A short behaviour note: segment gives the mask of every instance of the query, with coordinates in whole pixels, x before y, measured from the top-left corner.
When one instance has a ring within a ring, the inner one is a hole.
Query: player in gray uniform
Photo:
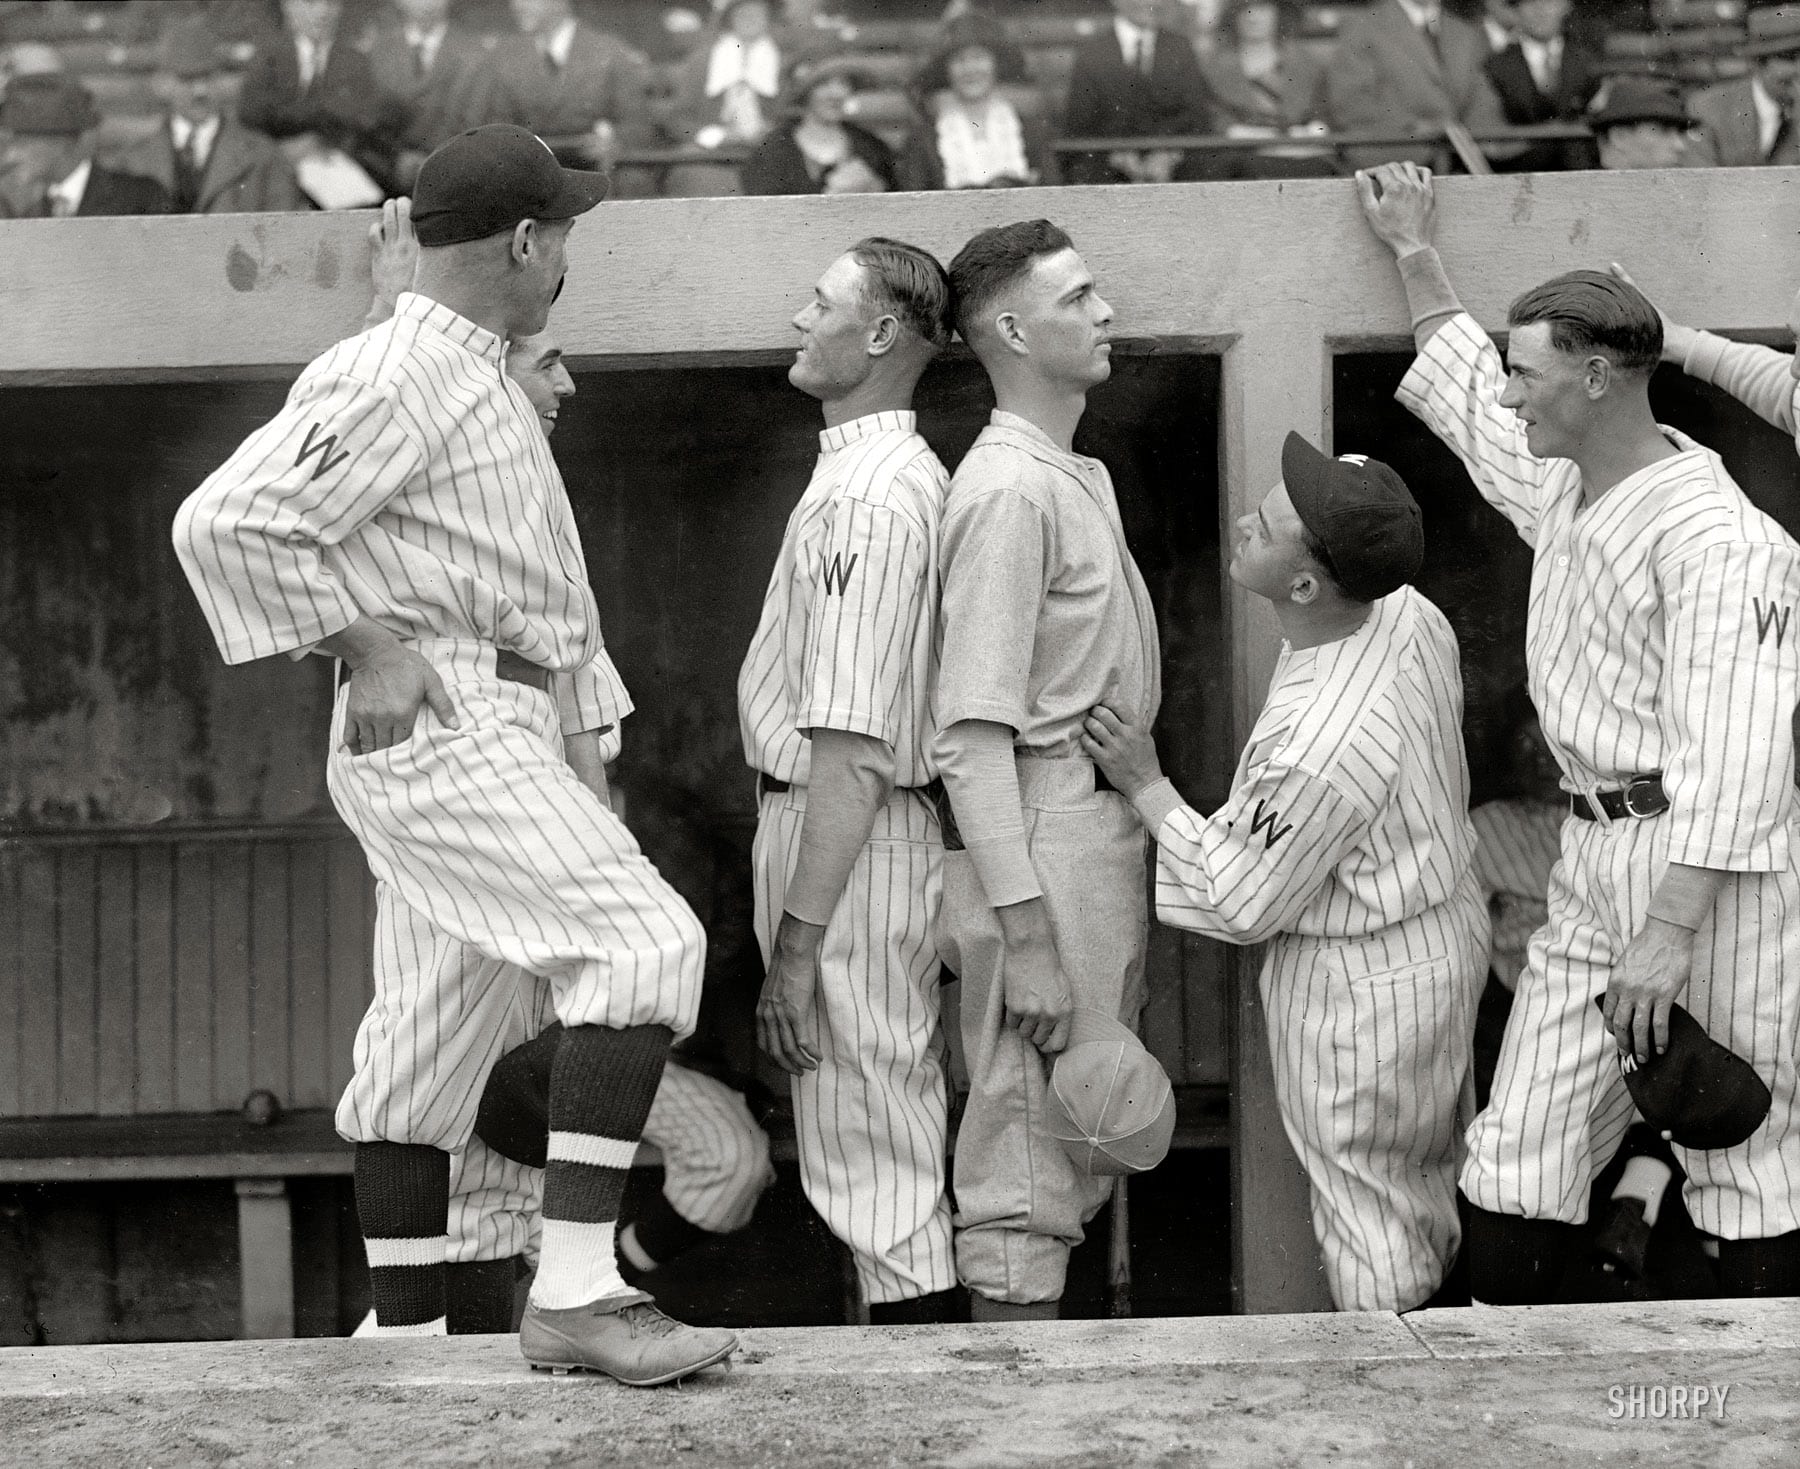
[[[953,476],[944,528],[942,634],[934,746],[947,798],[941,943],[946,965],[961,976],[960,1023],[971,1088],[954,1158],[958,1269],[977,1321],[1055,1317],[1063,1290],[1069,1251],[1106,1198],[1111,1180],[1081,1174],[1044,1126],[1048,1062],[1066,1043],[1073,1005],[1099,1010],[1135,1028],[1145,996],[1145,836],[1129,804],[1099,776],[1078,741],[1088,709],[1104,700],[1148,727],[1160,706],[1159,650],[1152,601],[1127,547],[1107,468],[1071,448],[1089,390],[1109,377],[1111,311],[1067,234],[1039,219],[986,230],[968,242],[950,267],[959,329],[988,373],[999,406]]]
[[[1631,285],[1596,271],[1576,271],[1529,290],[1510,307],[1507,361],[1456,298],[1432,244],[1435,203],[1429,171],[1398,163],[1357,175],[1366,218],[1399,263],[1419,352],[1397,396],[1459,455],[1485,498],[1509,518],[1534,551],[1526,652],[1531,692],[1572,800],[1549,896],[1549,923],[1533,937],[1499,1058],[1492,1099],[1471,1128],[1463,1176],[1473,1297],[1488,1304],[1529,1303],[1557,1295],[1574,1225],[1586,1220],[1593,1174],[1611,1157],[1634,1111],[1622,1070],[1665,1048],[1673,1002],[1759,1073],[1774,1099],[1764,1124],[1733,1148],[1676,1148],[1693,1222],[1717,1241],[1720,1287],[1727,1294],[1783,1294],[1800,1287],[1800,1085],[1794,1021],[1800,995],[1800,855],[1793,775],[1792,715],[1800,695],[1800,640],[1791,624],[1800,599],[1800,545],[1745,497],[1716,454],[1653,419],[1646,389],[1664,343],[1656,309]]]
[[[1292,433],[1282,451],[1283,480],[1240,523],[1230,576],[1272,604],[1284,632],[1282,652],[1225,805],[1208,818],[1186,806],[1159,768],[1150,729],[1101,706],[1089,718],[1083,743],[1157,838],[1157,914],[1166,923],[1233,943],[1269,942],[1260,977],[1277,1098],[1286,1129],[1312,1183],[1314,1225],[1333,1298],[1340,1309],[1405,1311],[1427,1304],[1461,1304],[1444,1287],[1460,1242],[1456,1187],[1461,1122],[1469,1120],[1471,1032],[1487,955],[1488,917],[1474,878],[1457,640],[1442,613],[1408,584],[1424,553],[1418,505],[1390,467],[1355,455],[1332,460]]]

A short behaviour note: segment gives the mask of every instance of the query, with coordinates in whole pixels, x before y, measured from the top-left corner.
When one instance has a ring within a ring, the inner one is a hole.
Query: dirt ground
[[[1528,1328],[1444,1311],[1426,1332],[1390,1316],[1057,1324],[1049,1328],[810,1329],[748,1333],[739,1364],[677,1388],[635,1392],[598,1379],[529,1373],[506,1338],[415,1345],[351,1342],[0,1351],[0,1462],[35,1465],[367,1465],[606,1464],[761,1469],[765,1466],[1214,1465],[1236,1468],[1317,1464],[1529,1469],[1541,1464],[1791,1466],[1800,1463],[1800,1303],[1761,1303],[1753,1310],[1713,1301],[1687,1308],[1551,1308]],[[1722,1410],[1674,1418],[1666,1389],[1703,1383],[1728,1387]],[[1631,1387],[1646,1388],[1640,1417],[1629,1416]]]

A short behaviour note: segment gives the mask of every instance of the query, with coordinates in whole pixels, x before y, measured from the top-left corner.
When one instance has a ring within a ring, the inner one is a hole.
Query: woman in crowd
[[[1290,16],[1273,0],[1234,0],[1214,51],[1201,59],[1201,68],[1228,133],[1239,137],[1259,136],[1278,137],[1297,131],[1321,131],[1323,70],[1315,60],[1285,34]],[[1237,155],[1230,175],[1248,177],[1330,174],[1338,171],[1328,155],[1305,147],[1284,146]]]
[[[912,90],[921,119],[904,144],[898,168],[902,188],[913,190],[980,188],[1059,183],[1049,133],[1036,107],[1024,114],[1004,89],[1012,85],[1036,101],[1026,82],[1025,60],[998,20],[977,11],[964,11],[946,23],[933,55],[915,78]]]
[[[743,168],[743,192],[754,195],[884,192],[897,187],[893,153],[879,137],[847,119],[847,110],[862,78],[853,65],[839,58],[797,64],[788,89],[792,120],[773,128]]]

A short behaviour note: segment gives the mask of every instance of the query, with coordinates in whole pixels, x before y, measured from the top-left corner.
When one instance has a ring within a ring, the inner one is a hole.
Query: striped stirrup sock
[[[531,1294],[532,1304],[545,1309],[569,1308],[630,1291],[617,1269],[615,1231],[624,1188],[673,1037],[667,1026],[640,1026],[622,1030],[585,1024],[567,1029],[557,1050],[551,1074],[548,1158],[543,1195],[541,1259]]]
[[[371,1290],[377,1317],[375,1336],[446,1334],[446,1259],[450,1156],[433,1146],[363,1141],[356,1146],[354,1194],[370,1270]]]

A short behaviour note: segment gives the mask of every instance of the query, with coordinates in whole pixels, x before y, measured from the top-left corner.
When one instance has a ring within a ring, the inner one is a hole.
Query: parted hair
[[[891,311],[901,323],[933,347],[941,349],[950,341],[953,323],[951,282],[939,259],[917,246],[883,237],[867,237],[851,247],[849,254],[865,272],[865,295],[871,305],[884,312]]]
[[[1520,295],[1509,308],[1508,323],[1512,328],[1547,321],[1552,345],[1559,351],[1577,356],[1604,355],[1622,372],[1648,375],[1659,362],[1663,344],[1661,319],[1656,309],[1637,288],[1601,271],[1579,270],[1557,276]]]
[[[960,250],[950,265],[949,276],[954,303],[955,324],[967,341],[970,326],[1001,292],[1029,271],[1036,260],[1074,248],[1069,234],[1048,220],[1038,219],[989,228],[975,235]]]

